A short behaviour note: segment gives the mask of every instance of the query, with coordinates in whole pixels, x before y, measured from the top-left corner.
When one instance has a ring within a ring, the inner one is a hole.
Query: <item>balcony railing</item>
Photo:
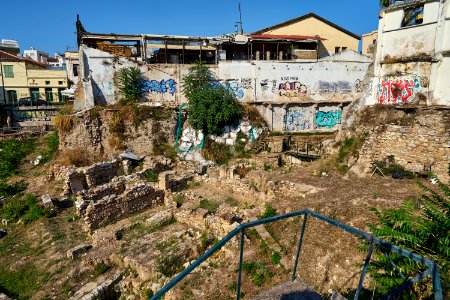
[[[232,239],[240,234],[240,246],[239,267],[236,299],[241,299],[241,279],[243,262],[245,230],[254,227],[286,219],[300,216],[304,216],[300,237],[296,252],[296,256],[291,279],[294,280],[297,276],[298,259],[300,254],[308,216],[318,219],[360,238],[368,241],[370,245],[361,274],[354,299],[358,299],[361,292],[366,275],[375,246],[381,247],[380,248],[388,259],[394,269],[404,281],[401,285],[386,295],[384,299],[391,299],[395,296],[400,294],[405,290],[409,288],[417,282],[431,275],[435,300],[443,300],[443,296],[438,265],[433,261],[391,244],[359,230],[309,210],[301,210],[303,211],[294,212],[265,219],[258,220],[243,224],[236,228],[202,255],[155,294],[150,300],[155,300],[159,299],[163,296],[206,260]],[[408,279],[403,275],[387,253],[393,252],[410,259],[427,267],[425,271],[412,278]]]
[[[384,9],[390,7],[402,5],[407,4],[411,4],[416,2],[420,2],[424,0],[422,0],[386,0],[386,1],[382,1],[381,6],[380,4],[380,9]],[[382,3],[384,2],[384,4]]]

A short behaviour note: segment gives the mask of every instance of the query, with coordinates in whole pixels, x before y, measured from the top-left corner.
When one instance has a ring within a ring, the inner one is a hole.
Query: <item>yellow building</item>
[[[279,24],[262,29],[253,33],[253,35],[291,36],[317,36],[321,38],[318,45],[318,58],[323,57],[349,49],[358,52],[359,42],[361,37],[313,13],[310,13],[303,16],[298,17]]]
[[[375,51],[377,43],[378,34],[378,30],[376,30],[369,33],[365,34],[362,35],[362,54],[367,55],[365,56],[374,57],[375,55]]]
[[[49,102],[58,102],[62,100],[61,91],[67,88],[68,85],[67,74],[65,70],[61,68],[53,68],[45,64],[40,63],[27,58],[13,55],[0,50],[0,61],[1,65],[0,72],[0,103],[8,105],[15,104],[20,99],[30,97],[35,100],[40,99]]]

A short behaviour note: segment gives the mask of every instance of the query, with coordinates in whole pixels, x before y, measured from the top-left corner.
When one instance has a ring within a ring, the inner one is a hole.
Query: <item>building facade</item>
[[[23,56],[31,59],[40,63],[47,64],[48,62],[48,58],[50,57],[48,53],[31,48],[31,49],[28,50],[24,50]]]
[[[259,30],[253,33],[255,35],[263,35],[302,36],[311,36],[320,38],[317,49],[319,58],[325,57],[342,51],[349,50],[358,51],[360,36],[349,31],[313,13],[310,13],[287,21],[282,23]]]
[[[450,105],[450,57],[450,1],[438,0],[417,0],[413,1],[392,1],[388,7],[383,7],[380,11],[375,71],[373,95],[369,100],[369,104],[399,105],[408,104],[435,105]]]
[[[0,103],[4,105],[12,105],[17,104],[19,99],[30,97],[36,100],[39,99],[49,102],[58,102],[62,100],[61,91],[67,88],[67,78],[66,71],[62,69],[51,69],[48,65],[37,62],[28,58],[12,55],[6,52],[0,51],[1,74],[4,88],[0,88]]]
[[[370,57],[374,58],[376,53],[376,49],[378,34],[378,30],[374,30],[374,31],[362,35],[362,54]]]

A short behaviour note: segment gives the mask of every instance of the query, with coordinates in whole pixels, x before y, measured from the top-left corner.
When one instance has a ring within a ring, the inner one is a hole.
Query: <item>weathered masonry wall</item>
[[[366,104],[371,105],[378,103],[386,105],[396,105],[408,103],[450,106],[450,79],[450,32],[450,2],[436,0],[432,1],[423,1],[423,23],[402,27],[402,22],[406,9],[417,7],[420,3],[400,5],[388,8],[381,12],[378,33],[378,43],[375,67],[375,76],[373,80],[371,96],[366,100]]]
[[[350,102],[343,102],[339,103],[333,102],[324,102],[322,103],[310,103],[270,104],[266,103],[262,104],[257,104],[256,106],[261,115],[265,118],[271,131],[299,132],[322,131],[334,131],[340,128],[345,108]]]
[[[371,60],[360,56],[358,61],[322,61],[310,63],[256,61],[252,62],[221,62],[217,65],[211,66],[212,71],[216,73],[223,84],[228,85],[240,101],[247,102],[291,102],[350,101],[358,98],[362,90],[362,82]],[[89,108],[96,104],[112,104],[116,102],[116,87],[114,75],[119,69],[133,65],[139,66],[145,78],[144,83],[144,96],[148,101],[165,105],[186,103],[187,99],[183,95],[181,85],[191,65],[165,64],[155,64],[147,65],[116,57],[110,54],[99,50],[81,46],[80,51],[83,66],[85,99],[78,100],[75,105],[77,109]]]
[[[389,156],[393,155],[396,163],[404,166],[406,170],[417,172],[424,172],[424,166],[432,165],[431,171],[440,177],[445,182],[450,179],[448,175],[450,159],[450,110],[431,110],[420,112],[414,119],[411,125],[403,126],[387,124],[376,127],[374,131],[370,136],[361,149],[358,162],[353,168],[358,173],[370,173],[373,162],[382,160]]]

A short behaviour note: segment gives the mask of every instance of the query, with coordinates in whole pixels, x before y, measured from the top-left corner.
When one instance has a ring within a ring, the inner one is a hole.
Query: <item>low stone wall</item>
[[[164,199],[164,191],[160,190],[156,190],[150,186],[145,184],[138,184],[125,189],[123,193],[117,196],[113,191],[116,191],[113,186],[108,186],[99,191],[101,196],[102,192],[110,193],[100,200],[91,200],[100,196],[98,195],[93,196],[94,192],[89,196],[80,195],[77,201],[77,205],[79,213],[84,219],[87,224],[89,230],[94,230],[100,227],[123,218],[131,214],[136,213],[163,203]]]
[[[431,165],[431,171],[435,174],[442,180],[446,181],[450,180],[448,173],[449,169],[450,155],[450,110],[434,110],[425,111],[415,116],[414,120],[409,124],[404,126],[389,124],[377,126],[370,134],[368,139],[361,148],[359,158],[351,170],[361,174],[366,174],[371,172],[373,162],[382,160],[389,156],[394,156],[395,163],[402,165],[407,170],[420,173],[425,172],[424,167]]]
[[[119,162],[116,160],[109,162],[98,163],[84,169],[84,173],[86,176],[86,180],[89,187],[92,187],[104,184],[110,182],[112,178],[117,177],[120,166]]]

